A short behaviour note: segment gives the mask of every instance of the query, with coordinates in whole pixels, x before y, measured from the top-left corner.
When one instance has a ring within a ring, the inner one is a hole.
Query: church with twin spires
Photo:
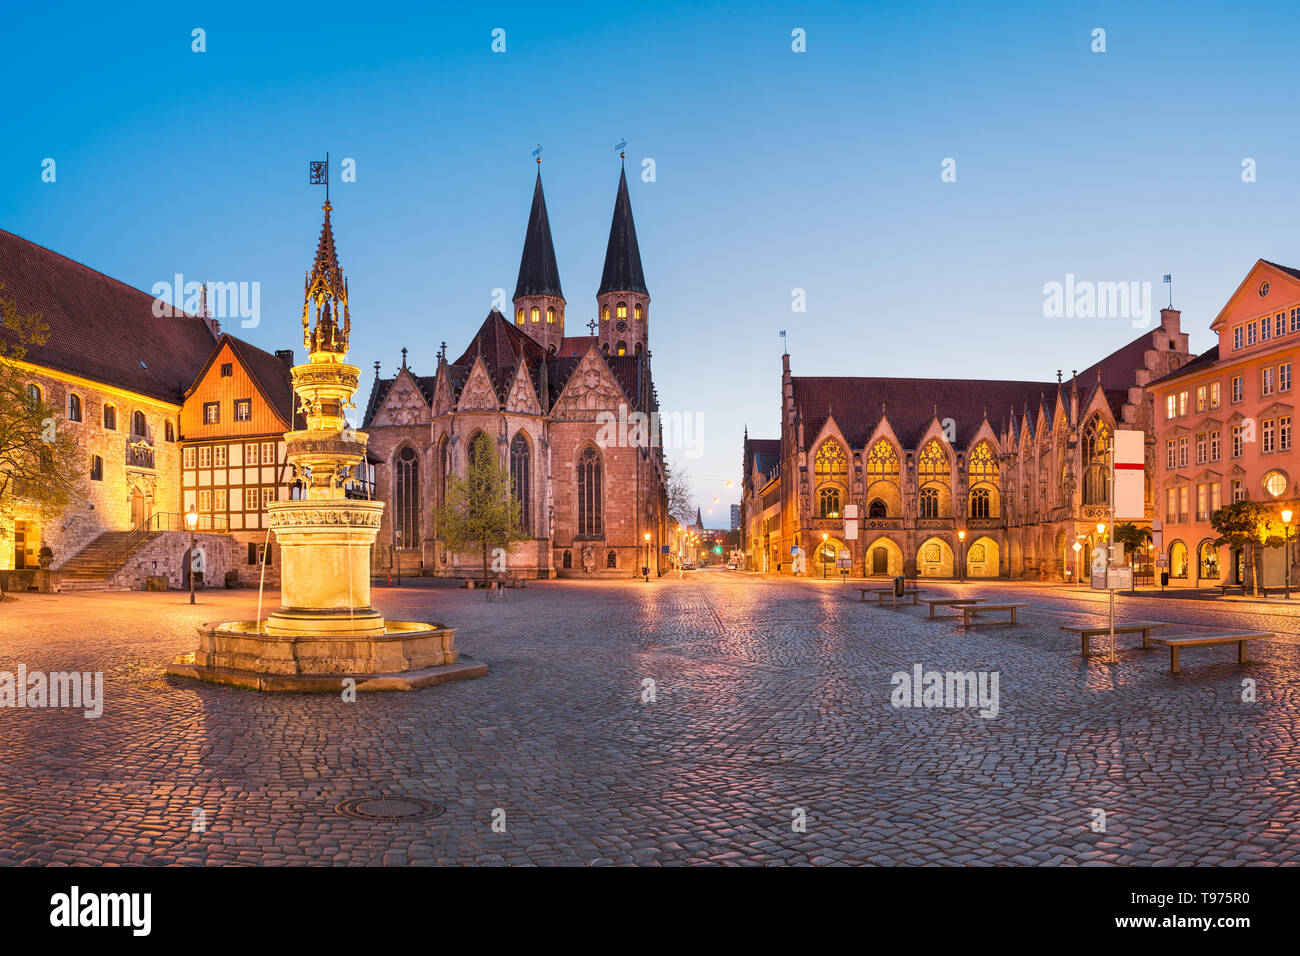
[[[403,573],[469,577],[481,570],[481,555],[448,551],[439,537],[435,514],[447,491],[447,475],[465,475],[469,450],[480,431],[494,438],[500,465],[508,468],[527,540],[514,544],[508,553],[507,572],[526,577],[632,576],[663,571],[661,547],[668,543],[664,463],[661,447],[622,447],[599,440],[603,412],[616,417],[658,412],[648,339],[650,299],[643,272],[625,172],[620,172],[594,319],[582,335],[566,335],[566,308],[539,167],[521,255],[511,318],[492,308],[457,359],[442,344],[432,375],[420,375],[404,350],[396,375],[380,379],[378,367],[363,421],[375,476],[375,496],[387,503],[374,557],[377,570],[399,561]]]

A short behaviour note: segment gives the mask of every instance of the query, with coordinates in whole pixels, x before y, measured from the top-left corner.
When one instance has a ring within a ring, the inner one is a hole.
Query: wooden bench
[[[865,602],[867,594],[875,594],[878,598],[878,604],[883,606],[884,600],[886,596],[890,596],[895,594],[893,587],[877,587],[867,586],[854,588],[860,592],[860,601]],[[904,591],[904,596],[911,595],[913,599],[912,604],[917,604],[917,597],[920,593],[919,589],[913,588]],[[895,597],[894,606],[897,607],[897,597]]]
[[[987,599],[979,598],[968,598],[962,599],[945,598],[941,599],[925,599],[930,607],[929,618],[935,618],[935,608],[939,606],[956,606],[976,604],[984,602]]]
[[[1185,647],[1196,647],[1222,645],[1234,643],[1238,644],[1238,664],[1247,664],[1246,651],[1246,641],[1253,639],[1267,639],[1274,636],[1271,632],[1253,631],[1241,631],[1239,632],[1213,633],[1198,635],[1186,635],[1151,638],[1155,643],[1168,646],[1171,654],[1171,674],[1180,674],[1180,650]]]
[[[967,605],[953,608],[955,612],[963,617],[962,626],[970,626],[973,622],[972,618],[978,614],[990,612],[1010,612],[1010,623],[1014,625],[1018,623],[1016,618],[1018,609],[1030,607],[1029,603],[1007,603],[1003,604],[993,604]]]
[[[1114,624],[1114,634],[1142,633],[1143,649],[1150,649],[1150,633],[1151,629],[1170,626],[1168,622],[1134,621],[1125,621]],[[1110,624],[1094,625],[1062,625],[1061,630],[1081,635],[1082,641],[1081,655],[1085,657],[1090,655],[1090,639],[1095,636],[1110,634]]]
[[[1226,597],[1229,591],[1239,591],[1244,596],[1248,595],[1244,585],[1240,584],[1220,584],[1221,596]],[[1268,588],[1262,585],[1257,585],[1260,596],[1267,598]]]

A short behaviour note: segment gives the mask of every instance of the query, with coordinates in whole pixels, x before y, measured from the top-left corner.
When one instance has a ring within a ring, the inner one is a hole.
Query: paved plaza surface
[[[0,864],[1070,864],[1273,864],[1300,861],[1300,616],[1276,606],[1122,597],[1119,616],[1277,630],[1280,640],[1251,644],[1252,666],[1238,666],[1234,646],[1185,650],[1182,676],[1170,676],[1168,653],[1121,637],[1119,665],[1080,660],[1079,640],[1058,625],[1098,618],[1105,610],[1104,595],[1008,583],[926,585],[935,592],[988,593],[1033,603],[1018,627],[989,624],[966,630],[921,608],[882,609],[842,597],[839,584],[703,570],[650,582],[541,582],[491,603],[481,593],[420,584],[374,591],[375,605],[391,620],[434,620],[458,627],[459,649],[491,667],[483,679],[403,693],[361,694],[353,704],[331,695],[267,694],[163,676],[166,661],[193,648],[195,623],[253,618],[257,592],[204,591],[196,608],[178,593],[31,594],[0,606],[0,671],[104,671],[106,704],[99,720],[72,710],[0,709]],[[987,720],[970,708],[894,708],[890,676],[919,664],[927,670],[997,671],[1000,712]],[[444,807],[442,815],[414,821],[351,819],[335,811],[348,798],[411,797]],[[1257,701],[1241,701],[1245,677],[1256,682]],[[278,593],[267,592],[264,611],[278,606]],[[806,832],[791,827],[802,808]]]

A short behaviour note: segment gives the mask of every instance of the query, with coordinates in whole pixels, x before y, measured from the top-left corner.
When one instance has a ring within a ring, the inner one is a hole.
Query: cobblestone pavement
[[[924,607],[894,611],[843,599],[838,584],[709,571],[654,582],[542,583],[489,603],[481,593],[421,586],[374,590],[375,605],[391,619],[435,620],[457,626],[460,650],[491,665],[488,678],[407,693],[362,694],[355,704],[322,695],[270,695],[163,676],[163,663],[194,646],[194,623],[254,617],[256,593],[209,591],[193,609],[181,593],[29,595],[0,607],[0,670],[103,670],[107,703],[99,720],[68,710],[0,710],[0,863],[473,864],[1271,864],[1299,861],[1300,618],[1274,606],[1122,598],[1120,616],[1275,629],[1280,640],[1253,645],[1254,664],[1239,667],[1232,647],[1188,650],[1181,677],[1168,675],[1168,654],[1122,637],[1118,666],[1080,660],[1079,641],[1058,626],[1105,613],[1101,594],[999,583],[965,587],[1034,603],[1020,626],[959,627],[950,619],[926,620]],[[970,709],[892,707],[890,675],[918,665],[939,670],[987,670],[999,673],[1000,713],[986,720]],[[446,807],[442,816],[419,821],[359,822],[334,812],[344,799],[380,795],[417,797]],[[1257,703],[1242,702],[1244,678],[1257,682]],[[806,813],[806,833],[791,827],[798,807]],[[655,701],[642,702],[645,679],[655,681]],[[504,811],[505,834],[491,829],[496,810]],[[201,809],[207,829],[191,828]]]

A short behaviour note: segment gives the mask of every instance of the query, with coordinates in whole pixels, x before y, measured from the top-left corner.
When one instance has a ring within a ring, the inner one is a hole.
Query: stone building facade
[[[74,431],[84,463],[83,490],[63,513],[49,520],[19,499],[8,516],[0,516],[0,570],[34,565],[44,545],[53,551],[52,570],[65,570],[101,539],[146,528],[168,535],[184,535],[183,511],[205,504],[199,530],[224,533],[236,524],[228,509],[217,509],[216,485],[205,485],[206,501],[200,501],[199,448],[244,439],[232,399],[219,423],[203,424],[203,407],[222,402],[203,380],[208,369],[217,379],[229,364],[238,367],[251,420],[263,425],[267,439],[292,412],[292,392],[284,360],[222,332],[215,318],[164,307],[152,296],[12,234],[0,230],[0,284],[22,314],[38,314],[49,330],[45,343],[31,345],[18,366],[43,400],[59,410],[54,427]],[[174,542],[147,545],[153,557],[137,552],[109,576],[116,586],[139,586],[131,568],[177,578],[180,569],[155,566],[175,553]],[[233,474],[228,468],[208,468],[206,478],[228,482]],[[213,554],[241,553],[246,541],[212,548]],[[258,528],[256,515],[251,523],[240,514],[243,528]],[[241,576],[250,579],[254,574],[241,566]]]
[[[1153,383],[1157,477],[1155,509],[1163,522],[1163,544],[1172,586],[1199,586],[1242,583],[1246,576],[1243,550],[1213,544],[1218,535],[1210,524],[1210,516],[1222,506],[1245,499],[1268,503],[1280,521],[1283,510],[1293,511],[1289,546],[1260,549],[1260,583],[1269,588],[1285,585],[1289,559],[1292,584],[1297,582],[1297,550],[1294,525],[1300,516],[1300,456],[1294,443],[1296,359],[1300,354],[1300,270],[1259,259],[1209,326],[1218,335],[1218,344],[1178,370]]]
[[[450,552],[438,535],[435,512],[445,499],[448,474],[464,475],[473,441],[480,431],[494,440],[500,466],[509,469],[527,539],[511,547],[506,568],[521,576],[635,576],[648,566],[656,574],[667,566],[660,549],[668,542],[662,447],[640,439],[639,419],[658,414],[648,339],[650,297],[644,279],[625,175],[621,173],[591,335],[565,335],[565,307],[540,173],[537,177],[513,303],[514,321],[493,309],[458,358],[450,359],[444,342],[433,375],[419,376],[408,366],[405,349],[401,366],[391,379],[376,377],[363,421],[374,463],[376,496],[387,503],[373,561],[379,569],[399,562],[404,570],[440,576],[473,575],[481,566],[481,555]]]
[[[746,441],[741,499],[749,568],[791,574],[796,554],[802,554],[805,573],[835,572],[835,557],[841,549],[850,551],[855,575],[1071,579],[1076,572],[1076,541],[1086,556],[1097,539],[1096,524],[1107,519],[1107,480],[1111,444],[1117,427],[1146,432],[1148,476],[1154,461],[1150,383],[1187,363],[1188,349],[1178,311],[1163,310],[1160,324],[1093,366],[1057,382],[814,377],[793,376],[788,355],[783,356],[781,438]],[[850,505],[857,506],[857,540],[847,536],[845,515]],[[1151,517],[1152,488],[1148,477],[1147,515]]]

